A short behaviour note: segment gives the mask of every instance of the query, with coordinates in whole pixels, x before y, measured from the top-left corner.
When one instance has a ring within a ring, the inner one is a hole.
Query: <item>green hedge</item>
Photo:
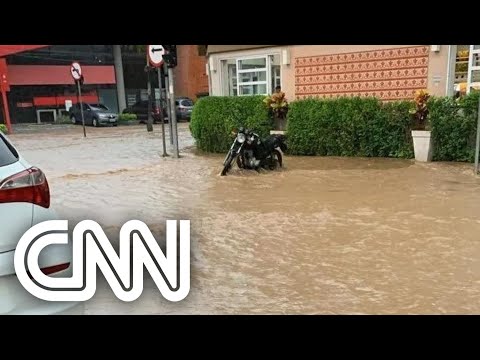
[[[7,134],[7,129],[6,125],[2,124],[0,124],[0,132],[5,133],[3,134]]]
[[[309,99],[292,102],[288,114],[288,126],[287,131],[289,152],[298,155],[389,157],[408,158],[413,157],[413,144],[409,130],[410,122],[410,117],[408,112],[411,107],[411,103],[407,102],[383,103],[374,98],[343,98],[323,100],[319,99]]]
[[[429,101],[428,106],[430,112],[429,116],[431,127],[434,147],[433,160],[438,161],[453,161],[474,162],[477,117],[480,93],[473,92],[467,96],[462,98],[457,102],[452,98],[433,98]]]
[[[410,158],[414,156],[411,132],[412,118],[408,111],[413,107],[413,103],[407,101],[383,103],[377,98],[310,99],[294,101],[289,105],[287,136],[289,153],[297,155],[385,157]],[[241,126],[251,128],[265,137],[272,128],[272,122],[261,96],[253,97],[207,97],[199,99],[194,108],[190,128],[200,150],[211,152],[227,152],[232,142],[231,131]],[[434,161],[473,161],[474,155],[479,92],[464,97],[458,102],[450,97],[437,98],[433,97],[429,100],[429,119],[434,145]]]
[[[273,127],[273,124],[266,107],[263,102],[264,96],[224,97],[209,96],[201,98],[196,102],[192,114],[190,125],[190,129],[199,149],[208,152],[226,152],[230,148],[232,141],[231,131],[237,129],[242,126],[253,130],[262,136],[267,136]]]
[[[407,101],[401,102],[381,103],[378,99],[352,98],[341,98],[330,100],[311,99],[296,101],[291,104],[288,116],[288,145],[292,154],[303,155],[389,157],[412,158],[414,154],[411,136],[411,117],[409,113],[412,103]],[[480,92],[473,92],[457,101],[451,97],[432,97],[428,104],[430,124],[434,146],[434,161],[474,161],[477,118]]]
[[[123,114],[119,114],[118,121],[120,122],[124,122],[133,121],[137,120],[137,115],[135,114],[125,113],[121,113]]]

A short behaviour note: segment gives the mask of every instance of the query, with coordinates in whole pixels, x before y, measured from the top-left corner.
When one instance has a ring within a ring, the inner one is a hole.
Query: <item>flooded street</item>
[[[443,163],[417,164],[409,160],[305,157],[286,157],[284,170],[259,174],[235,169],[227,177],[218,176],[225,155],[201,155],[196,152],[186,123],[179,124],[181,159],[162,158],[161,126],[156,124],[154,133],[147,133],[144,126],[109,128],[87,128],[87,136],[84,140],[81,126],[71,126],[46,132],[28,131],[11,135],[11,139],[26,159],[46,172],[51,187],[52,203],[62,218],[77,222],[88,218],[104,225],[113,241],[124,221],[132,219],[144,220],[161,240],[164,236],[165,219],[191,219],[192,263],[192,282],[189,296],[181,303],[170,303],[163,298],[147,273],[143,295],[132,304],[118,301],[102,277],[95,296],[85,304],[85,314],[446,314],[480,313],[480,179],[473,176],[472,165]]]

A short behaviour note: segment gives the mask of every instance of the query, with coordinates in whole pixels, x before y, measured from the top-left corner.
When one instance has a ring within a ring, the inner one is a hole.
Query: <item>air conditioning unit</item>
[[[211,56],[208,61],[210,70],[212,72],[216,72],[215,62],[213,58]]]
[[[282,52],[282,64],[285,65],[290,65],[290,53],[288,49],[283,49]]]
[[[441,45],[431,45],[431,51],[434,52],[439,52],[440,50]]]

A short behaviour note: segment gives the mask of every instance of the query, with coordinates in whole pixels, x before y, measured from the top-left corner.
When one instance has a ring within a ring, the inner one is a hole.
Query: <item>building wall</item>
[[[441,45],[439,53],[430,51],[429,58],[428,89],[432,95],[439,96],[445,96],[453,93],[449,90],[449,85],[453,90],[453,82],[448,85],[449,77],[449,72],[453,70],[454,73],[455,50],[456,46],[448,45]],[[448,58],[452,56],[449,51],[449,47],[452,47],[452,52],[453,58]],[[453,60],[453,68],[449,69],[451,60]],[[450,75],[454,77],[454,74]]]
[[[263,48],[277,46],[279,45],[208,45],[207,53],[209,54],[218,53],[222,53],[232,51],[247,50],[259,48]]]
[[[426,88],[434,95],[446,95],[449,51],[447,45],[443,45],[438,53],[430,51],[430,45],[294,45],[286,47],[272,47],[214,54],[210,55],[211,67],[211,85],[212,95],[223,95],[222,84],[221,60],[243,56],[260,55],[277,53],[281,54],[283,50],[287,50],[290,60],[289,65],[281,65],[282,88],[288,99],[292,100],[308,96],[325,97],[352,95],[377,96],[386,100],[403,99],[411,99],[416,89]]]
[[[36,122],[36,110],[46,108],[62,108],[57,102],[59,97],[76,95],[76,88],[70,76],[68,69],[72,61],[80,61],[84,69],[85,81],[82,91],[85,95],[91,92],[98,100],[107,103],[114,111],[118,111],[118,102],[114,95],[116,88],[115,82],[113,51],[112,45],[53,45],[19,53],[12,53],[11,46],[0,45],[0,53],[8,54],[7,61],[11,77],[11,91],[7,94],[10,107],[10,114],[13,123],[22,122]],[[187,96],[195,99],[197,94],[201,92],[208,92],[208,78],[206,74],[206,56],[198,56],[198,45],[179,45],[177,49],[178,53],[178,67],[173,71],[176,75],[176,96]],[[122,45],[123,71],[126,90],[127,105],[131,105],[137,101],[145,98],[147,85],[147,74],[144,70],[147,60],[144,50],[138,50],[136,46]],[[152,82],[154,87],[158,88],[158,77],[153,75]],[[45,100],[42,104],[36,102],[36,97]]]
[[[186,96],[192,99],[196,99],[198,93],[207,92],[209,91],[208,84],[208,77],[206,73],[206,65],[207,61],[205,56],[198,56],[198,45],[177,45],[177,66],[174,70],[175,82],[175,92],[176,96]]]
[[[65,100],[76,102],[76,87],[70,73],[70,64],[74,61],[78,61],[82,64],[85,81],[82,91],[85,101],[96,102],[100,99],[108,104],[114,111],[118,108],[116,98],[112,98],[116,84],[113,63],[112,45],[51,45],[45,47],[41,47],[18,53],[11,53],[6,57],[8,65],[7,69],[10,81],[11,89],[7,96],[12,123],[33,122],[37,121],[36,111],[42,109],[54,109],[60,112],[65,109]],[[50,118],[46,121],[53,121],[53,115],[44,113]],[[5,45],[0,45],[0,51],[4,49]],[[22,47],[31,47],[26,44]]]
[[[49,45],[48,47],[44,47],[10,55],[8,58],[8,63],[12,65],[70,65],[73,61],[77,61],[84,65],[113,65],[113,58],[112,45]],[[1,48],[5,45],[0,45]]]

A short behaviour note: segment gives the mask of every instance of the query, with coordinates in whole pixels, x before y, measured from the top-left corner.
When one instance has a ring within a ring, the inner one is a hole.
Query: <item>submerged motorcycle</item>
[[[261,168],[267,168],[273,170],[283,166],[283,161],[282,152],[286,152],[287,148],[284,136],[278,135],[271,135],[262,141],[259,135],[248,129],[240,128],[236,135],[235,139],[224,161],[221,175],[225,176],[232,167],[235,160],[239,168],[244,169],[253,169],[258,171]],[[282,151],[281,153],[278,149]]]

